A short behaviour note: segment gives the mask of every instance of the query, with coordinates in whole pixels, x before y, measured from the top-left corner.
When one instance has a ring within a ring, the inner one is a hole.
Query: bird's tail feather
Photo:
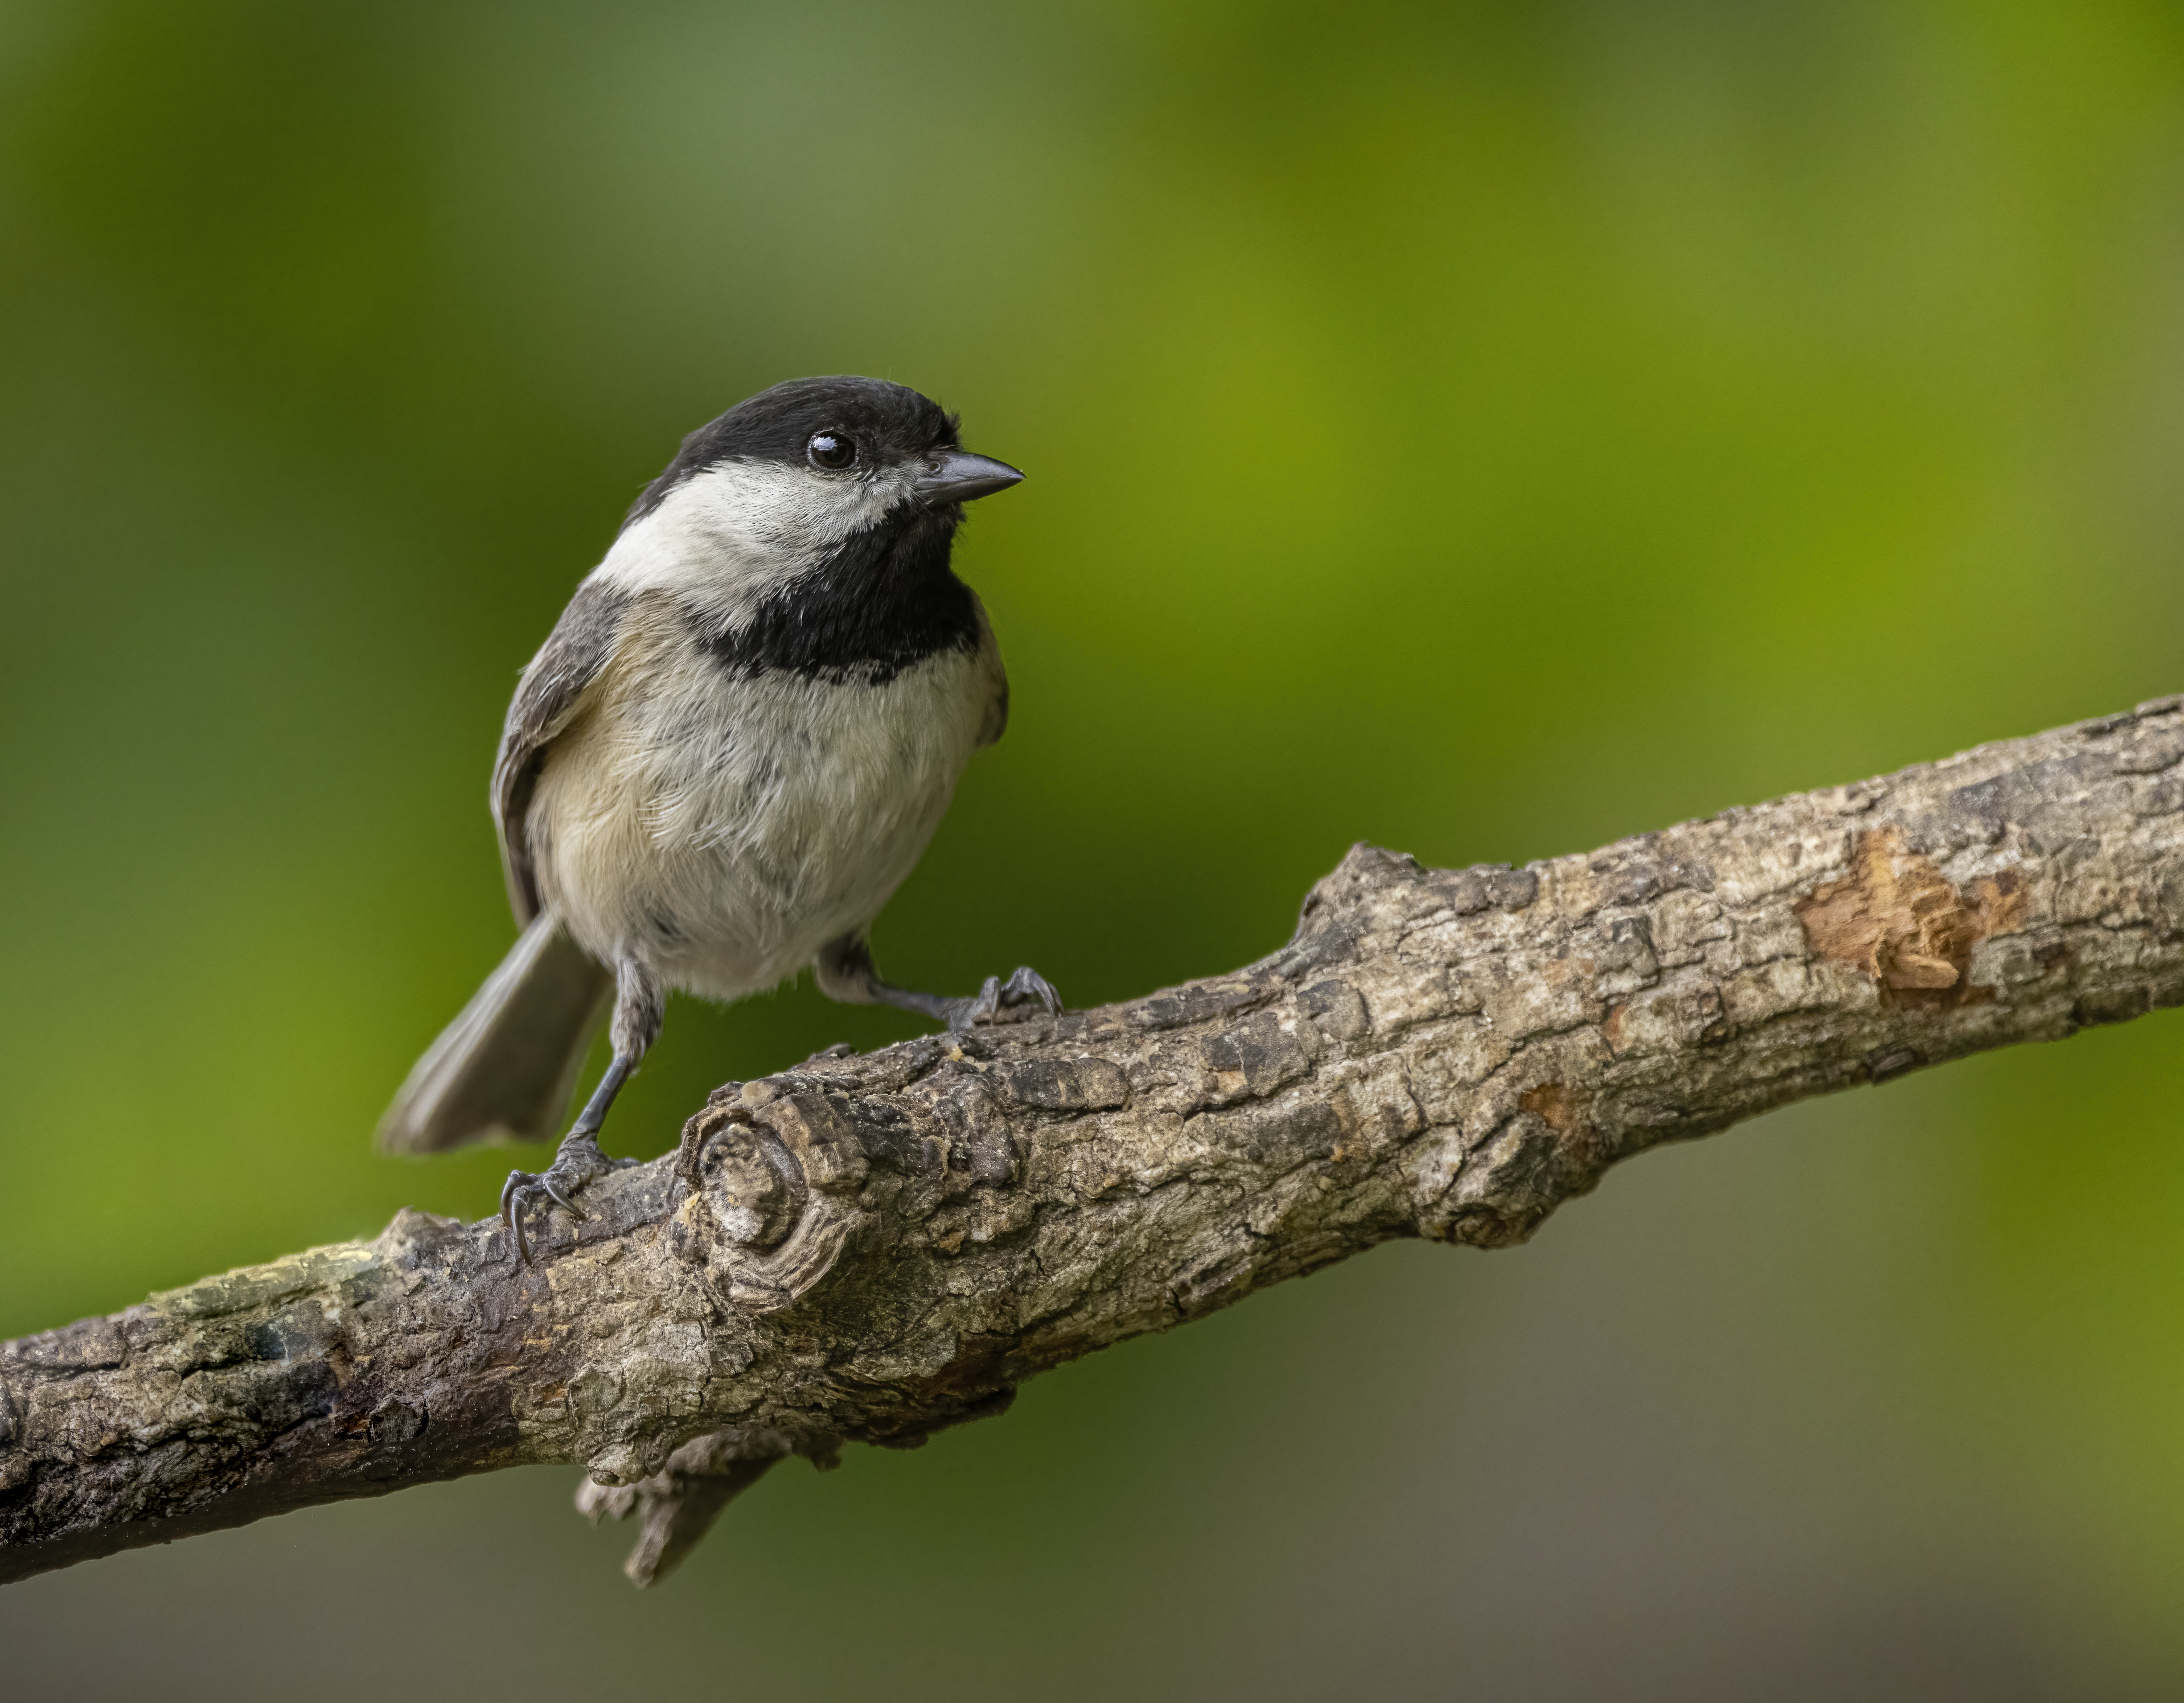
[[[554,1134],[571,1103],[577,1075],[609,1005],[614,984],[610,972],[576,944],[550,910],[532,921],[472,999],[419,1060],[379,1125],[378,1141],[382,1151],[424,1154],[488,1139],[539,1140]]]

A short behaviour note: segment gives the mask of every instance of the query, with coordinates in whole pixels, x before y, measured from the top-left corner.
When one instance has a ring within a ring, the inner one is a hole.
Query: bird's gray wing
[[[983,604],[972,594],[978,621],[978,646],[977,655],[989,696],[976,745],[982,749],[997,742],[1006,731],[1009,713],[1009,685],[997,643]]]
[[[589,579],[580,585],[552,632],[523,672],[508,713],[492,780],[492,804],[510,900],[519,923],[527,927],[540,911],[536,867],[527,843],[526,819],[536,782],[553,742],[576,717],[588,690],[602,673],[621,634],[623,616],[631,601],[629,593]]]

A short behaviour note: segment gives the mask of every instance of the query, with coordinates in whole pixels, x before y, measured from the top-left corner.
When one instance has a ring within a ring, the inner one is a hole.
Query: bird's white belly
[[[535,793],[529,826],[546,901],[560,910],[577,940],[604,961],[634,957],[675,988],[727,999],[777,984],[809,963],[822,943],[868,924],[914,865],[945,810],[985,714],[983,672],[973,656],[949,651],[876,686],[829,682],[779,671],[739,681],[713,667],[651,667],[642,654],[614,664],[593,709],[554,745]]]

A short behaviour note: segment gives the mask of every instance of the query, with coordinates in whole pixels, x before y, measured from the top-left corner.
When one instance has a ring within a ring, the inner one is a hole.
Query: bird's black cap
[[[957,417],[916,390],[882,380],[849,375],[790,380],[752,396],[685,437],[677,455],[639,496],[626,519],[625,527],[652,512],[677,485],[707,469],[729,460],[775,461],[804,466],[815,433],[838,431],[855,441],[860,454],[883,465],[959,448]]]

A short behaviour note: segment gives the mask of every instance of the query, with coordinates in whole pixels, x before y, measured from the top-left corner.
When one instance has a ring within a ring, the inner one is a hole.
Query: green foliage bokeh
[[[1228,0],[1049,6],[52,3],[0,3],[0,1335],[45,1327],[229,1266],[377,1229],[400,1205],[482,1216],[517,1149],[410,1164],[374,1156],[367,1135],[393,1085],[510,939],[483,783],[513,676],[682,431],[783,376],[871,371],[927,389],[1030,481],[976,511],[958,555],[1002,634],[1016,714],[876,934],[891,975],[948,990],[1028,961],[1083,1005],[1231,967],[1280,943],[1306,886],[1361,838],[1442,863],[1529,860],[2184,689],[2184,25],[2165,4],[1556,0],[1334,8]],[[125,1611],[164,1630],[168,1695],[294,1695],[242,1646],[309,1651],[317,1695],[521,1678],[534,1695],[694,1682],[713,1695],[1437,1696],[2117,1695],[2184,1676],[2170,1602],[2184,1570],[2184,1133],[2170,1016],[1839,1099],[1627,1169],[1513,1255],[1396,1249],[1028,1388],[1012,1416],[824,1480],[777,1474],[671,1585],[634,1598],[544,1472],[412,1493],[87,1567],[0,1595],[10,1664],[43,1695],[126,1695],[142,1660],[84,1629]],[[712,1083],[913,1028],[802,988],[724,1011],[679,1002],[608,1144],[657,1153]]]

